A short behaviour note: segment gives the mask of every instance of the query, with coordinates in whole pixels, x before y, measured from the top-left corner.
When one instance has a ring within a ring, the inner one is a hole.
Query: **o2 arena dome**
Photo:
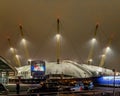
[[[46,66],[45,71],[45,75],[50,75],[50,74],[54,75],[58,75],[63,74],[63,75],[68,77],[69,75],[69,77],[80,78],[84,78],[97,76],[102,75],[112,75],[114,74],[112,70],[103,68],[101,67],[91,65],[85,64],[80,64],[76,62],[68,60],[64,60],[59,63],[61,64],[57,64],[57,62],[45,62],[45,68]],[[19,70],[18,71],[18,76],[22,76],[24,78],[30,78],[31,76],[31,69],[30,65],[25,65],[27,66],[23,66],[15,69]]]
[[[55,62],[50,62],[46,64],[46,70],[47,68],[46,73],[46,74],[50,74],[48,73],[55,74],[62,74],[74,77],[83,78],[87,77],[91,77],[96,76],[102,74],[106,75],[110,75],[113,74],[112,70],[107,69],[91,65],[85,64],[79,64],[76,62],[68,60],[64,60],[59,64],[58,64]]]

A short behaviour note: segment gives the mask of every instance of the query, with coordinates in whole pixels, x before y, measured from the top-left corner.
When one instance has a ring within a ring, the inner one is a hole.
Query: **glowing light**
[[[119,72],[115,72],[117,73],[114,75],[118,76],[119,74]]]
[[[29,59],[27,60],[30,62],[33,60]]]
[[[19,55],[16,55],[16,58],[19,58]]]
[[[93,38],[92,41],[92,43],[95,43],[97,41],[96,38]]]
[[[103,54],[102,57],[105,57],[105,54]]]
[[[93,38],[89,40],[89,44],[91,47],[95,47],[97,43],[97,39],[95,38]]]
[[[56,34],[57,41],[58,40],[59,40],[61,36],[60,34]]]
[[[22,40],[22,44],[23,42],[25,45],[26,41],[24,37]]]
[[[19,73],[21,73],[20,69],[18,72]]]
[[[28,58],[28,63],[27,61],[28,65],[31,65],[31,61],[33,60],[29,59]]]
[[[14,49],[12,46],[10,49],[13,53]]]
[[[93,54],[95,46],[97,41],[96,38],[92,38],[89,43],[91,47],[89,53],[87,61],[90,63],[91,62],[93,62],[89,60],[92,58],[93,58]]]
[[[106,47],[106,52],[110,52],[110,47],[108,47],[110,46]]]
[[[106,50],[110,50],[110,49],[109,45],[106,49]]]
[[[94,60],[90,59],[88,60],[91,62]]]
[[[89,59],[88,62],[88,64],[91,64],[93,60],[91,59]]]

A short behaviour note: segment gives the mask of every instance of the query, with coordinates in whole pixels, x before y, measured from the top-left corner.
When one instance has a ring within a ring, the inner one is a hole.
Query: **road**
[[[115,90],[115,93],[119,95],[114,95],[116,96],[120,96],[120,88],[114,88],[116,89],[109,87],[95,87],[94,90],[84,90],[80,92],[76,92],[74,91],[70,92],[70,91],[63,92],[59,92],[55,93],[56,92],[52,93],[40,93],[40,95],[38,93],[34,93],[37,94],[35,96],[113,96],[113,90]],[[37,84],[20,84],[21,89],[20,92],[19,96],[28,96],[27,91],[28,88],[31,87],[40,86]],[[15,84],[8,84],[7,87],[9,89],[9,93],[8,96],[17,96],[16,93],[15,85],[16,86]],[[110,95],[105,95],[105,94],[109,94]]]

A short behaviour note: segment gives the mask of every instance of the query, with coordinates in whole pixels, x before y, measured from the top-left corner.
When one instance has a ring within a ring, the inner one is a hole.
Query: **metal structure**
[[[57,19],[57,33],[56,38],[57,36],[57,64],[61,63],[60,62],[60,33],[59,28],[60,30],[59,26],[60,28],[60,21],[58,17]]]
[[[10,38],[8,38],[8,41],[10,48],[11,51],[15,62],[16,65],[17,63],[17,66],[21,66],[21,64],[20,59],[16,57],[17,53],[16,55],[16,51],[11,42]]]
[[[110,36],[112,37],[110,37],[107,45],[104,51],[103,52],[103,56],[102,54],[101,60],[99,66],[102,67],[103,67],[104,63],[105,65],[106,56],[108,52],[108,48],[109,48],[111,44],[113,39],[113,35]]]
[[[25,38],[22,25],[20,24],[19,23],[19,27],[22,40],[24,49],[24,52],[27,60],[29,60],[29,56],[30,57],[28,49]]]
[[[92,43],[89,53],[87,61],[88,64],[90,64],[91,60],[92,62],[93,54],[94,50],[95,42],[92,42]],[[94,36],[92,40],[95,41],[96,39],[97,32],[99,25],[100,24],[96,24],[95,31],[94,32]]]

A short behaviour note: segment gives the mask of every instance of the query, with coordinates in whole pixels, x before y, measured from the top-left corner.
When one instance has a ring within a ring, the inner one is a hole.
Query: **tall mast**
[[[24,36],[23,28],[21,24],[19,26],[21,36],[24,49],[24,52],[27,60],[29,60],[29,53],[26,40]]]
[[[95,31],[94,32],[94,36],[91,43],[92,43],[89,53],[87,61],[88,65],[89,64],[92,62],[94,49],[96,38],[97,32],[99,25],[100,24],[96,24]]]
[[[101,60],[99,66],[101,67],[105,64],[106,56],[110,48],[110,46],[112,42],[113,37],[112,35],[109,39],[108,43],[105,49],[101,58]]]
[[[17,54],[16,53],[15,49],[12,45],[10,38],[8,36],[8,40],[7,38],[10,48],[10,52],[11,51],[15,62],[20,68],[21,64],[21,63],[19,58]]]
[[[57,39],[57,64],[60,64],[60,29],[59,31],[60,28],[59,27],[60,21],[58,17],[57,19],[57,33],[56,37]]]

